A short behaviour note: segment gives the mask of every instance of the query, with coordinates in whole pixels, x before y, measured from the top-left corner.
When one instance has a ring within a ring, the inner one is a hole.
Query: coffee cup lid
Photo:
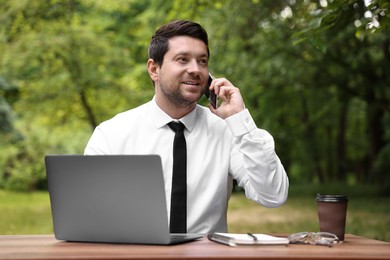
[[[317,194],[316,199],[317,201],[324,202],[343,202],[348,201],[348,199],[346,195],[329,195]]]

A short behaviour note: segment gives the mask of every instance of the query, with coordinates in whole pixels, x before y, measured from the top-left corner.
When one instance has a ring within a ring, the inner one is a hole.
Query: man
[[[213,79],[209,89],[219,96],[220,106],[214,109],[210,104],[209,108],[198,105],[197,101],[203,96],[208,80],[208,69],[209,53],[207,32],[198,24],[188,21],[174,21],[163,26],[157,30],[150,43],[147,68],[155,89],[155,96],[151,101],[138,107],[119,114],[98,126],[95,130],[85,150],[85,155],[116,154],[157,154],[161,156],[164,176],[168,216],[171,220],[171,227],[177,223],[173,216],[176,195],[171,197],[173,173],[175,164],[185,162],[185,184],[178,188],[186,190],[184,195],[177,196],[185,199],[184,213],[179,213],[179,217],[184,217],[184,230],[174,232],[202,233],[217,232],[227,232],[226,213],[232,187],[232,180],[236,179],[239,186],[243,187],[247,198],[251,199],[267,207],[278,207],[286,201],[288,192],[288,178],[282,165],[274,150],[274,142],[272,136],[264,130],[257,128],[249,112],[245,107],[240,91],[225,78]],[[184,134],[186,146],[184,159],[174,161],[174,141],[176,134],[170,127],[172,121],[178,121],[185,125]]]

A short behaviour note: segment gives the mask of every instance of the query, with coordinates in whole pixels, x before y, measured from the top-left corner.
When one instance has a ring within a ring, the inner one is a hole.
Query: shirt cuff
[[[248,109],[244,109],[244,110],[240,112],[225,119],[225,121],[235,137],[238,137],[250,132],[256,129],[257,127],[251,115],[250,114]]]

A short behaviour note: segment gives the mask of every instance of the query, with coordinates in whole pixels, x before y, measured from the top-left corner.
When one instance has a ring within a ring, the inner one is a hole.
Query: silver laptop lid
[[[45,160],[52,211],[55,237],[60,240],[94,242],[134,243],[151,244],[168,244],[170,239],[168,225],[161,159],[158,155],[114,155],[94,156],[72,155],[47,155]]]

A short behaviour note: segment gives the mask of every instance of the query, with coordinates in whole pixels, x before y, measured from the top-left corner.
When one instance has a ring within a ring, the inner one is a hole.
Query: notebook
[[[207,238],[212,241],[220,243],[231,246],[246,245],[287,245],[290,241],[286,238],[282,237],[278,237],[265,234],[253,234],[251,233],[243,234],[221,233],[212,233],[207,235]]]
[[[46,155],[45,161],[55,237],[59,240],[85,242],[127,243],[140,244],[156,244],[167,245],[188,242],[202,237],[202,234],[170,234],[169,230],[161,158],[157,155],[101,155],[95,156],[73,155]]]

